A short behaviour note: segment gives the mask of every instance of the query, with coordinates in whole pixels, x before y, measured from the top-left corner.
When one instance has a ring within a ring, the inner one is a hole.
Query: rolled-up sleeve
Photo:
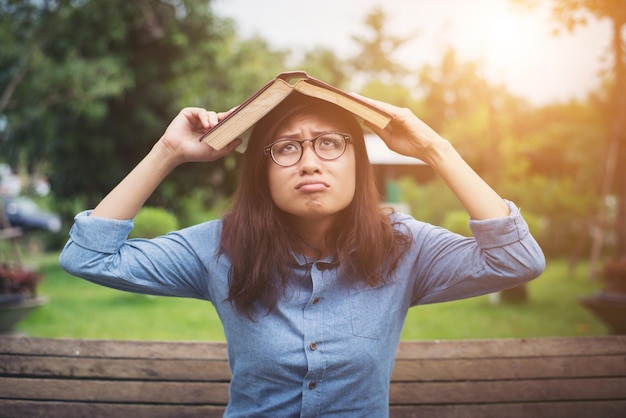
[[[74,223],[70,231],[70,239],[69,243],[73,243],[87,250],[108,254],[112,254],[116,253],[126,240],[133,227],[133,220],[115,220],[89,216],[92,211],[85,211],[76,215]]]
[[[59,264],[68,273],[95,283],[120,290],[146,294],[208,299],[206,282],[208,278],[207,267],[197,252],[198,246],[208,253],[212,242],[210,229],[205,226],[185,229],[152,239],[127,239],[128,235],[134,226],[132,220],[115,220],[89,216],[90,212],[86,211],[78,214],[71,229],[69,238],[59,258]],[[197,245],[204,240],[203,245]]]
[[[508,217],[484,220],[478,220],[470,219],[469,224],[477,243],[480,248],[486,249],[505,246],[518,241],[522,240],[530,234],[528,226],[522,217],[519,208],[511,202],[506,201],[511,212]]]
[[[510,210],[510,215],[506,217],[486,220],[469,220],[474,237],[464,237],[441,228],[415,221],[409,221],[409,227],[413,233],[415,244],[411,251],[411,272],[407,274],[414,278],[413,304],[421,304],[447,301],[465,298],[507,289],[527,282],[539,276],[545,270],[545,257],[540,247],[532,235],[517,206],[507,200]]]

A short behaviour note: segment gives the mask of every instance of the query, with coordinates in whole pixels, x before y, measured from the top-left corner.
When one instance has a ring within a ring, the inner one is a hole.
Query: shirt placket
[[[304,309],[304,349],[307,361],[308,371],[305,376],[302,385],[302,402],[301,417],[314,417],[318,415],[322,399],[324,380],[327,365],[324,351],[323,320],[323,310],[325,303],[324,296],[331,280],[328,276],[332,274],[330,264],[318,262],[314,264],[311,270],[312,292],[309,300]]]

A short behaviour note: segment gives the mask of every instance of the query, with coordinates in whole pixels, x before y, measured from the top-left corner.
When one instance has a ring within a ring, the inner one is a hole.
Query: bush
[[[131,238],[153,238],[167,233],[171,231],[179,229],[179,225],[177,219],[173,214],[162,208],[152,207],[143,207],[134,219],[134,227],[129,236]]]
[[[446,229],[464,236],[469,237],[473,236],[473,235],[469,226],[469,216],[467,212],[463,210],[456,210],[447,212],[445,216],[441,226]]]

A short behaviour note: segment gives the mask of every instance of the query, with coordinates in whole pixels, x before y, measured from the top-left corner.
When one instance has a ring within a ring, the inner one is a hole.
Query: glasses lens
[[[298,142],[289,140],[286,140],[277,142],[272,146],[271,151],[272,156],[276,163],[283,166],[288,166],[296,163],[300,159],[302,146]]]
[[[329,160],[339,158],[345,150],[346,145],[346,141],[343,135],[336,133],[327,133],[318,137],[314,143],[315,151],[319,157]]]

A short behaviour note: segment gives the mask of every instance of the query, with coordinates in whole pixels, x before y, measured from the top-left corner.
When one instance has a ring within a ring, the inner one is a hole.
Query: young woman
[[[395,116],[388,129],[373,129],[393,151],[422,159],[438,172],[469,213],[474,238],[466,238],[402,214],[385,212],[380,206],[363,139],[363,133],[354,116],[331,104],[297,95],[276,108],[254,127],[244,158],[241,179],[231,212],[221,220],[213,220],[150,240],[126,238],[135,215],[160,182],[179,164],[192,161],[210,161],[224,156],[240,144],[238,140],[218,152],[197,138],[227,115],[198,108],[183,109],[145,158],[94,210],[78,214],[59,263],[70,273],[103,285],[132,292],[206,299],[215,305],[224,326],[232,375],[227,417],[388,417],[388,388],[396,350],[407,310],[412,306],[475,296],[516,286],[540,275],[546,260],[515,205],[504,200],[471,169],[450,144],[409,111],[376,100],[370,102]]]

